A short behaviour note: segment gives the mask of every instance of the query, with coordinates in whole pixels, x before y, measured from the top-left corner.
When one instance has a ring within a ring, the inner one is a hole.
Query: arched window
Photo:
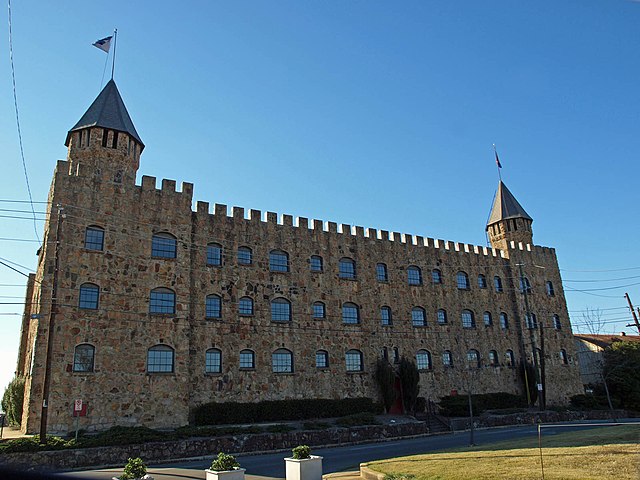
[[[176,258],[177,254],[177,241],[175,237],[168,233],[163,232],[152,235],[152,251],[151,256],[155,258]]]
[[[388,349],[385,345],[381,350],[381,355],[384,360],[388,360]]]
[[[499,365],[498,355],[496,350],[490,350],[489,353],[489,364],[494,367],[500,366]]]
[[[342,315],[343,323],[350,324],[360,324],[359,308],[356,304],[347,302],[343,304],[342,309]]]
[[[95,347],[89,344],[81,344],[76,346],[74,351],[74,355],[73,372],[94,372],[94,363]]]
[[[499,276],[495,276],[494,279],[494,287],[496,292],[503,292],[503,286],[501,278]]]
[[[355,261],[350,258],[344,257],[339,260],[339,277],[345,279],[356,279],[356,270]]]
[[[269,261],[270,271],[275,272],[289,272],[289,258],[288,253],[281,250],[272,250],[269,255]]]
[[[239,369],[255,369],[255,354],[252,350],[248,349],[240,350],[239,357]]]
[[[483,321],[485,326],[488,327],[492,326],[493,324],[492,316],[490,312],[486,311],[483,314]]]
[[[149,311],[153,314],[175,314],[175,309],[176,299],[175,292],[167,288],[156,288],[150,292],[150,298]]]
[[[326,318],[326,308],[324,303],[317,301],[319,302],[314,302],[312,306],[313,318],[318,319]]]
[[[553,317],[553,328],[556,330],[561,330],[562,328],[560,317],[556,314],[554,314]]]
[[[526,324],[528,329],[537,329],[538,325],[537,323],[537,319],[536,315],[532,313],[528,313],[526,316]]]
[[[422,349],[416,353],[416,363],[418,370],[424,371],[432,369],[432,361],[430,352],[426,350]]]
[[[278,322],[287,322],[291,321],[291,304],[287,299],[283,298],[277,298],[271,301],[271,320]]]
[[[214,318],[221,318],[221,314],[222,300],[220,296],[216,295],[208,295],[206,298],[206,313],[205,315],[207,319]]]
[[[505,363],[507,367],[513,368],[515,365],[515,360],[513,351],[509,349],[509,350],[506,351],[505,356]]]
[[[510,327],[509,326],[508,317],[506,313],[502,312],[500,314],[500,325],[501,329],[506,330]]]
[[[376,266],[376,277],[377,281],[382,282],[387,282],[388,280],[387,265],[383,263],[378,263]]]
[[[91,309],[93,310],[98,309],[99,303],[99,293],[100,289],[97,285],[90,283],[85,283],[80,286],[79,301],[79,308],[84,309]]]
[[[358,350],[353,349],[347,351],[345,355],[346,369],[349,372],[359,372],[363,371],[363,356],[362,352]]]
[[[408,284],[411,285],[422,285],[422,276],[421,269],[416,266],[409,266],[407,270]]]
[[[292,352],[286,349],[282,348],[275,350],[272,354],[272,371],[275,373],[293,373],[293,356]]]
[[[478,276],[478,287],[481,289],[486,289],[487,287],[487,281],[485,275],[481,274],[479,275]]]
[[[480,368],[480,356],[478,351],[474,349],[470,349],[467,353],[467,360],[469,368]]]
[[[243,265],[251,265],[252,263],[252,251],[249,247],[243,246],[238,248],[237,254],[237,258],[238,264]]]
[[[221,373],[222,369],[222,353],[219,349],[215,348],[210,349],[206,350],[205,357],[205,373]]]
[[[533,292],[532,291],[531,285],[528,278],[522,276],[519,280],[520,292],[529,294]]]
[[[393,363],[399,363],[400,360],[400,356],[398,347],[393,347]]]
[[[567,365],[569,362],[567,353],[565,349],[561,349],[559,353],[560,358],[561,362],[563,365]]]
[[[426,314],[424,308],[420,307],[413,307],[411,314],[412,322],[412,326],[417,327],[422,327],[426,326]]]
[[[432,272],[432,283],[435,284],[442,284],[443,280],[442,279],[442,274],[440,270],[438,269],[433,269]]]
[[[104,247],[104,229],[100,227],[96,226],[90,226],[86,228],[85,234],[84,247],[89,250],[102,251]]]
[[[207,246],[207,257],[206,261],[207,265],[212,266],[222,266],[223,256],[223,250],[221,245],[216,243],[209,243]]]
[[[249,297],[243,297],[239,299],[238,307],[238,311],[239,315],[244,316],[252,316],[254,313],[254,306],[253,299]]]
[[[546,284],[546,292],[548,296],[555,296],[555,292],[553,284],[551,281],[547,281]]]
[[[147,373],[170,373],[174,372],[174,350],[170,347],[166,345],[157,345],[149,348],[147,358]]]
[[[456,277],[457,281],[457,288],[461,290],[469,290],[470,286],[469,280],[468,276],[466,272],[461,271],[459,272],[458,272]]]
[[[320,369],[324,369],[329,367],[329,356],[327,351],[325,350],[318,350],[315,356],[316,368]]]
[[[392,317],[391,308],[387,306],[381,306],[380,311],[381,325],[385,325],[387,326],[392,325]]]
[[[464,310],[463,310],[461,314],[462,326],[464,328],[475,328],[475,321],[474,316],[472,311],[466,309]]]
[[[310,257],[310,270],[314,272],[322,272],[323,270],[323,260],[322,256],[314,255]]]
[[[447,324],[447,314],[446,310],[442,309],[438,309],[437,314],[437,321],[439,325],[443,325]]]
[[[453,359],[451,351],[447,350],[445,350],[442,355],[442,359],[444,367],[453,367]]]

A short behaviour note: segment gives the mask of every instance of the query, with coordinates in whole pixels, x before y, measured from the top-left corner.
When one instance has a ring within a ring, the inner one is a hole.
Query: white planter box
[[[246,469],[242,468],[237,469],[228,471],[215,471],[207,469],[205,470],[206,474],[206,480],[244,480],[245,474]]]
[[[311,455],[310,459],[303,459],[285,458],[286,474],[286,480],[322,480],[322,461],[323,457]]]

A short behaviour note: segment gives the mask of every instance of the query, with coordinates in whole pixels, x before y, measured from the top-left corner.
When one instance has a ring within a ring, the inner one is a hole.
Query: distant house
[[[634,342],[640,342],[640,335],[627,335],[623,332],[618,335],[586,335],[578,334],[574,335],[582,382],[586,389],[589,384],[602,384],[602,372],[604,361],[603,354],[604,350],[615,342],[623,341]]]

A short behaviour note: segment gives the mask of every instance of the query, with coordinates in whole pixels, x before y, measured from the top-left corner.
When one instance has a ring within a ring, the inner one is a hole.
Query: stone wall
[[[168,442],[156,442],[137,445],[104,447],[30,453],[16,453],[0,455],[0,466],[7,468],[48,471],[60,471],[93,467],[97,468],[123,466],[129,457],[140,457],[147,463],[167,462],[173,460],[214,455],[221,451],[227,453],[235,454],[284,450],[300,445],[308,445],[314,447],[323,447],[374,441],[382,441],[397,438],[425,435],[429,432],[425,423],[418,422],[394,425],[336,428],[327,430],[279,433],[251,434],[214,438],[198,438]]]

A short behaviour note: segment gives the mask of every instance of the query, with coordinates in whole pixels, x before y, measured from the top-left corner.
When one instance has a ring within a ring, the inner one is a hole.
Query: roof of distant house
[[[640,342],[640,335],[628,335],[595,334],[576,334],[573,336],[577,339],[585,341],[591,343],[600,347],[605,348],[609,347],[612,343],[621,341],[636,342]]]

